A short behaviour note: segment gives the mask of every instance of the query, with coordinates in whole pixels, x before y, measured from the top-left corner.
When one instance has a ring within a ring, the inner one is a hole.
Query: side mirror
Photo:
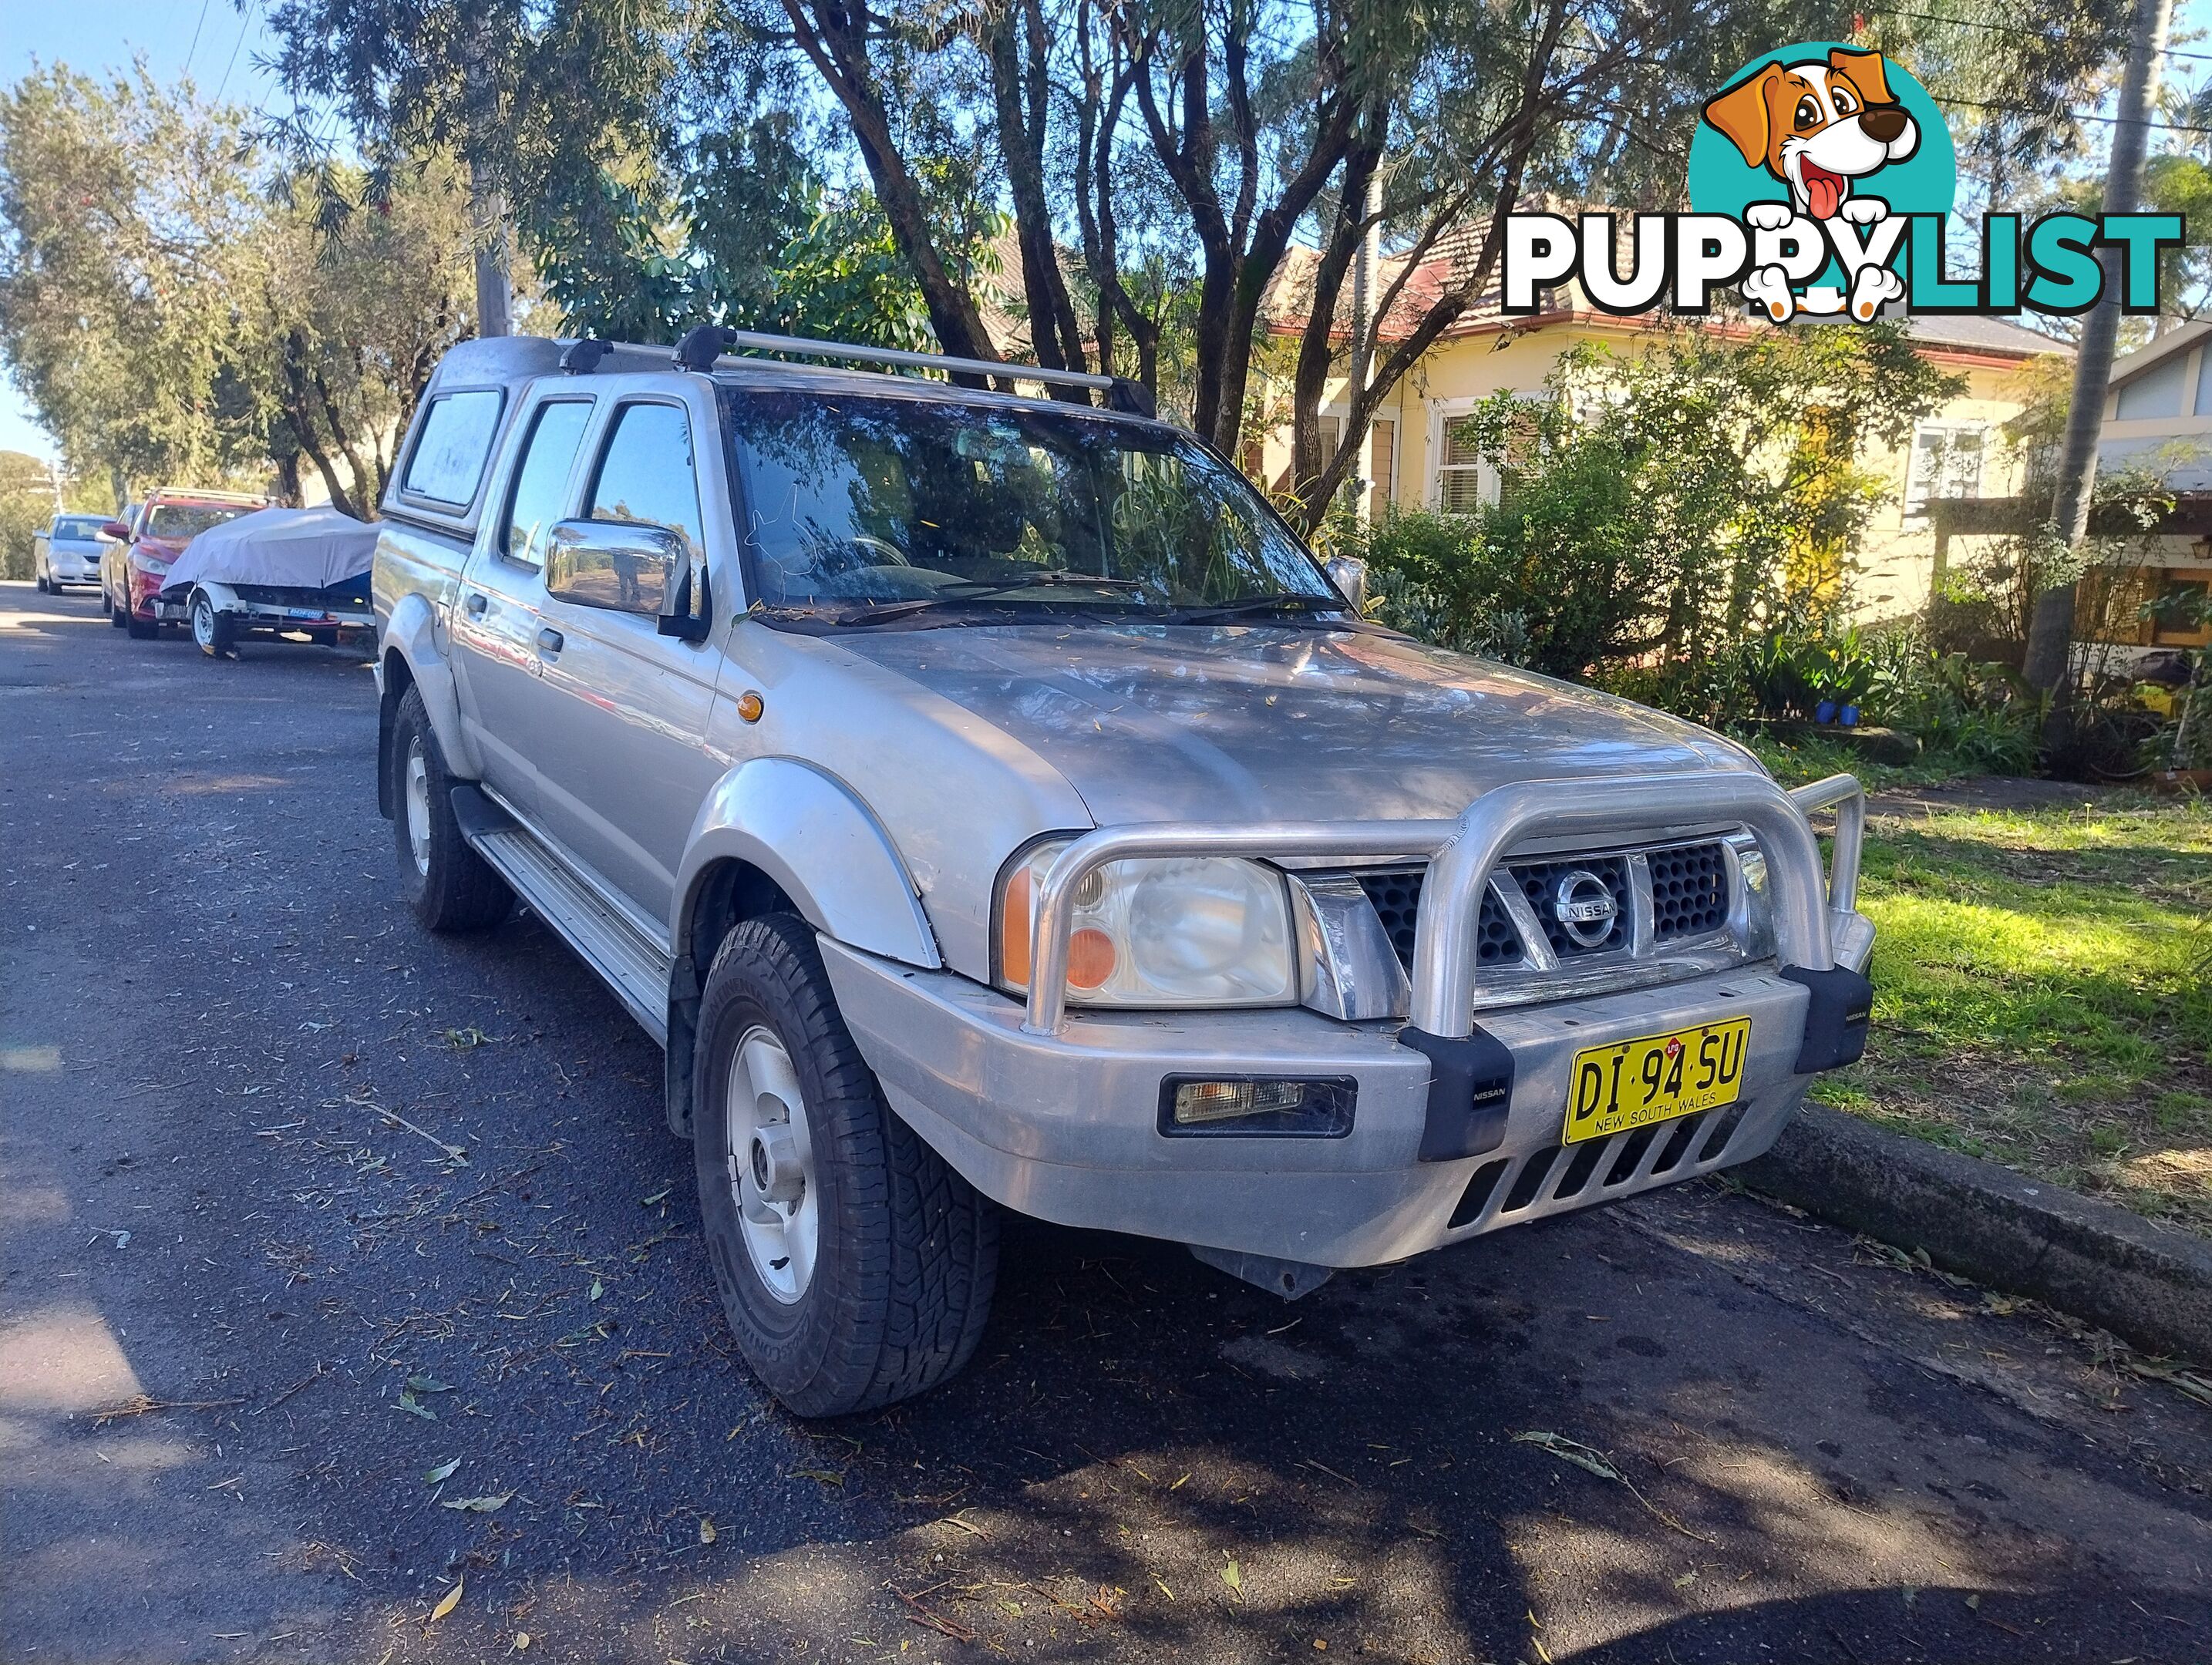
[[[693,560],[688,540],[680,533],[653,524],[576,520],[558,523],[549,536],[544,578],[550,595],[572,603],[657,618],[665,631],[672,616],[688,623]]]
[[[1368,599],[1368,571],[1365,561],[1352,556],[1338,556],[1328,558],[1323,564],[1326,575],[1357,612],[1364,615]]]
[[[100,536],[118,542],[128,542],[131,536],[129,527],[121,520],[111,520],[103,523],[100,529]]]

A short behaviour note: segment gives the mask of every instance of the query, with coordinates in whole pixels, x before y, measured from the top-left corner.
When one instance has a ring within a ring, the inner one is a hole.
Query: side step
[[[631,918],[574,876],[542,842],[472,784],[454,786],[450,795],[457,820],[470,844],[611,988],[640,1025],[665,1047],[672,956]]]

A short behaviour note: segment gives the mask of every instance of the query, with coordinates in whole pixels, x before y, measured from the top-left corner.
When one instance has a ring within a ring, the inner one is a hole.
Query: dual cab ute
[[[829,1415],[884,1404],[939,1382],[975,1348],[994,1289],[999,1209],[1183,1243],[1207,1262],[1291,1297],[1328,1277],[1718,1170],[1771,1145],[1814,1073],[1855,1059],[1864,1042],[1871,928],[1854,907],[1863,798],[1848,776],[1785,793],[1737,745],[1654,710],[1414,642],[1370,623],[1239,474],[1124,382],[1021,370],[1054,398],[981,391],[988,366],[702,329],[674,349],[509,338],[456,347],[427,390],[387,497],[374,573],[381,697],[380,793],[412,909],[434,931],[488,927],[526,899],[665,1046],[667,1119],[694,1143],[703,1234],[732,1331],[753,1370],[794,1412]],[[1825,866],[1807,815],[1833,805],[1838,826]],[[922,370],[920,376],[823,367],[823,359]]]

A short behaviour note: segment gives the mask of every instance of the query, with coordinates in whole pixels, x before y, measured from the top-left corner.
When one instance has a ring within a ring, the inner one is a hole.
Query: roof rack
[[[688,331],[672,351],[675,367],[703,372],[710,370],[720,358],[744,350],[869,364],[890,368],[915,368],[1024,380],[1106,392],[1109,410],[1156,418],[1158,407],[1149,390],[1128,378],[934,354],[856,345],[702,325]]]

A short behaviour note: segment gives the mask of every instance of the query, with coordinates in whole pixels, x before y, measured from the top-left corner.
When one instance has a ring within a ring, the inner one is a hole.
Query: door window
[[[680,407],[658,403],[635,403],[621,408],[599,462],[587,513],[592,520],[647,523],[663,526],[684,535],[695,562],[703,552],[702,519],[687,414]]]
[[[546,538],[567,509],[568,480],[592,408],[589,401],[570,400],[548,403],[538,410],[516,471],[500,547],[507,558],[532,566],[543,566]]]

